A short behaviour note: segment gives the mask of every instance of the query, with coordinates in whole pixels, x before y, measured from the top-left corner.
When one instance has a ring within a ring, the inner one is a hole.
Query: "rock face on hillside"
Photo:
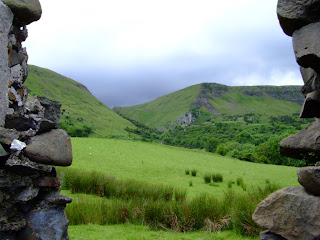
[[[311,118],[315,117],[316,121],[303,130],[292,136],[286,138],[280,142],[280,153],[286,156],[299,159],[308,159],[310,163],[319,161],[320,151],[320,108],[320,84],[318,75],[320,71],[320,1],[308,0],[278,0],[278,6],[277,11],[280,24],[285,33],[293,38],[293,46],[297,63],[300,65],[301,74],[305,84],[302,90],[306,97],[301,113],[300,117],[305,118]],[[297,174],[299,183],[304,187],[290,187],[282,189],[270,195],[258,205],[253,215],[253,219],[262,229],[269,229],[269,231],[261,234],[259,239],[315,240],[320,238],[320,167],[307,167],[299,170]]]
[[[70,198],[60,195],[60,185],[55,168],[50,165],[69,166],[72,161],[71,143],[68,135],[62,130],[58,130],[60,121],[60,103],[40,96],[27,101],[27,89],[23,86],[28,74],[27,62],[28,58],[26,49],[21,46],[28,36],[26,25],[41,18],[41,7],[38,0],[0,0],[0,206],[0,239],[21,240],[27,239],[40,240],[68,240],[68,222],[64,211],[66,204],[72,202]]]

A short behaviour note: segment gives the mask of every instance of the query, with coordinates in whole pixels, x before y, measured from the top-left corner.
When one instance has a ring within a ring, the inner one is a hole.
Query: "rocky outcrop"
[[[26,40],[28,33],[25,25],[39,19],[41,15],[41,7],[38,0],[0,0],[0,207],[0,239],[7,239],[62,240],[68,239],[68,222],[64,211],[66,204],[71,203],[71,199],[60,194],[60,185],[55,168],[50,165],[69,166],[72,161],[72,155],[70,137],[62,130],[58,130],[60,121],[60,103],[40,96],[27,101],[27,89],[23,86],[28,74],[27,62],[28,58],[26,49],[22,47],[22,42]]]

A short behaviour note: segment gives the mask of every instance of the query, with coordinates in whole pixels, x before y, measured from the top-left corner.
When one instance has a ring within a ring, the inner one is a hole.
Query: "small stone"
[[[52,192],[48,194],[47,194],[40,199],[42,199],[46,201],[51,204],[60,205],[65,205],[72,202],[72,199],[66,196],[62,195],[58,192]]]
[[[7,114],[6,117],[5,124],[5,128],[15,129],[19,131],[26,131],[30,129],[38,130],[39,127],[38,126],[34,119],[25,117],[26,116],[21,116],[17,114]]]
[[[306,167],[299,169],[297,173],[299,183],[309,192],[317,196],[320,196],[320,167]]]
[[[33,162],[28,159],[24,157],[21,159],[14,155],[11,155],[9,159],[6,162],[6,167],[19,175],[23,176],[38,175],[43,172],[50,173],[52,172],[52,167],[47,165],[42,164]]]
[[[300,71],[303,78],[304,84],[304,85],[301,90],[301,92],[305,95],[307,95],[309,93],[320,90],[320,77],[318,73],[316,72],[311,68],[306,68],[300,67]]]
[[[12,150],[19,151],[23,150],[26,146],[26,143],[20,141],[16,139],[14,139],[11,144],[10,149]]]
[[[43,177],[39,179],[38,180],[35,184],[36,187],[41,187],[58,188],[61,184],[61,183],[59,179],[55,177]]]
[[[62,240],[69,240],[67,231],[68,227],[68,221],[66,215],[64,211],[64,207],[57,207],[55,208],[47,209],[39,211],[33,211],[27,214],[27,225],[25,229],[20,232],[17,236],[16,240],[34,239],[41,240],[39,239]],[[39,236],[35,239],[34,236]]]
[[[13,129],[11,129],[0,127],[0,143],[7,145],[11,145],[12,141],[19,138],[20,134],[17,130]]]
[[[263,229],[268,229],[272,232],[281,236],[288,240],[313,240],[320,236],[320,198],[307,193],[303,187],[286,187],[288,188],[281,189],[275,192],[270,195],[258,205],[253,215],[253,220]]]
[[[40,19],[42,12],[41,6],[39,0],[2,0],[2,2],[6,4],[11,10],[14,13],[16,22],[21,26],[27,25],[31,23]]]
[[[9,155],[9,153],[5,150],[1,144],[0,145],[0,157],[4,157]]]
[[[309,0],[278,0],[277,9],[277,13],[280,24],[283,30],[287,35],[291,36],[297,30],[304,26],[314,22],[318,22],[320,19],[320,5],[319,1]]]
[[[317,118],[316,121],[312,123],[304,129],[295,134],[284,139],[280,143],[280,154],[289,157],[299,159],[305,159],[316,162],[320,157],[320,122]]]
[[[72,149],[70,137],[68,135],[64,130],[60,129],[56,129],[43,134],[32,137],[29,142],[27,146],[24,150],[24,154],[31,160],[35,162],[59,166],[70,166],[72,162]]]
[[[305,101],[302,107],[302,112],[301,110],[300,118],[312,118],[317,117],[315,118],[320,118],[320,91],[313,91],[315,92],[308,93],[306,97]]]
[[[287,240],[281,236],[271,232],[268,229],[267,231],[261,232],[260,235],[260,240]]]
[[[294,32],[292,37],[294,50],[296,59],[299,65],[305,68],[311,68],[318,72],[319,72],[320,58],[320,44],[317,42],[320,37],[320,22],[316,22],[303,27],[300,29]]]
[[[39,192],[39,189],[37,188],[31,187],[31,186],[29,187],[24,190],[19,194],[18,194],[16,198],[17,202],[26,202],[31,200],[37,196]]]

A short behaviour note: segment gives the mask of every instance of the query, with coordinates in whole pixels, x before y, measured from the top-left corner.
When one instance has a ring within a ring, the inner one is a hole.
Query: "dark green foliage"
[[[222,174],[218,173],[214,174],[212,176],[212,181],[215,182],[223,182],[223,178]]]
[[[203,178],[204,178],[205,183],[210,183],[211,181],[211,175],[209,174],[205,174]]]
[[[190,173],[189,169],[186,169],[185,172],[186,175],[189,175]]]
[[[198,170],[194,169],[192,170],[191,171],[191,175],[195,177],[197,175],[197,171]]]

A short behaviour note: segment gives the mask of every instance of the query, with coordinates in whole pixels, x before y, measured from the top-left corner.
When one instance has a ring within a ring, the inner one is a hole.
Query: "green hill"
[[[204,83],[195,85],[186,88],[166,95],[149,102],[143,104],[127,107],[115,107],[114,110],[125,117],[130,118],[151,127],[166,127],[171,124],[187,125],[197,120],[202,122],[213,116],[224,115],[235,115],[240,116],[245,114],[252,113],[276,116],[282,115],[286,115],[294,113],[299,113],[304,100],[304,96],[300,91],[301,86],[266,86],[234,87],[213,83]]]
[[[85,86],[71,79],[65,77],[50,70],[35,66],[29,65],[29,74],[24,86],[29,88],[29,96],[44,96],[52,100],[56,100],[62,103],[61,112],[61,125],[69,128],[70,132],[80,129],[92,129],[93,131],[89,136],[102,137],[121,136],[125,137],[129,134],[124,130],[127,127],[135,128],[132,123],[122,118],[113,111],[107,106],[93,96]]]

